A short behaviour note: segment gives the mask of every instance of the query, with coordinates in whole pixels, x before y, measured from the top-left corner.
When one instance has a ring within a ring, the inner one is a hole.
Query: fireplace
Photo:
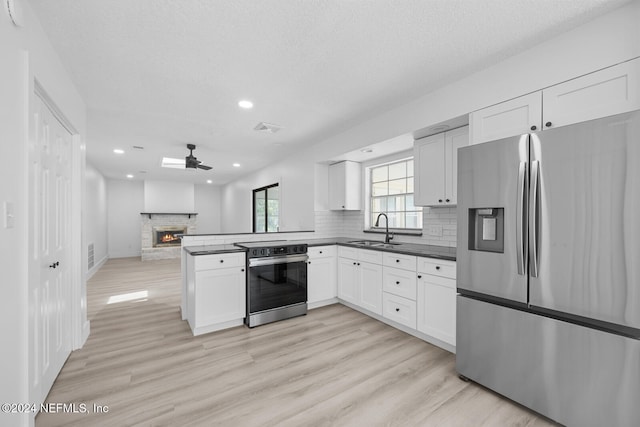
[[[179,235],[187,234],[187,227],[173,226],[160,226],[158,227],[152,227],[152,235],[153,239],[152,243],[153,247],[160,247],[181,246],[181,241]]]

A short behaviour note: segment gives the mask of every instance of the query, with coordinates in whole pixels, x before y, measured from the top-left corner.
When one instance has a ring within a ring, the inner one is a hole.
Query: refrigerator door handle
[[[529,239],[531,259],[530,266],[531,277],[538,277],[539,269],[539,235],[539,210],[540,208],[538,204],[539,184],[539,176],[540,168],[539,161],[531,161],[531,182],[530,195],[529,225],[531,232]]]
[[[519,167],[518,175],[516,221],[517,270],[519,275],[526,275],[526,259],[527,237],[526,226],[527,222],[526,217],[526,207],[527,199],[525,195],[525,190],[527,187],[527,162],[520,162]]]

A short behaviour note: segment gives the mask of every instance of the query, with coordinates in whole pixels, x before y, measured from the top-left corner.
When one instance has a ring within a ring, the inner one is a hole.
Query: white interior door
[[[34,403],[42,403],[71,351],[71,301],[71,269],[70,260],[71,244],[70,234],[71,172],[72,136],[40,98],[36,96],[33,114],[33,132],[30,168],[30,194],[32,199],[30,213],[30,276],[29,285],[30,323],[29,327],[30,339],[30,374],[31,396]]]

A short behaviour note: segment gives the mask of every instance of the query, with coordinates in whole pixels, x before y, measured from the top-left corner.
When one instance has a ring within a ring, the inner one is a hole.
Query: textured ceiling
[[[288,153],[318,142],[374,115],[412,100],[440,86],[481,69],[620,6],[627,0],[250,0],[29,0],[44,28],[88,106],[87,158],[90,162],[109,178],[124,178],[128,172],[139,178],[224,183],[260,168]],[[197,144],[196,157],[213,167],[213,171],[162,170],[159,166],[161,156],[183,157],[187,154],[186,143]],[[273,135],[252,130],[261,120],[284,127]],[[251,99],[256,106],[248,112],[237,107],[238,100]],[[114,147],[126,150],[125,155],[113,155]],[[133,150],[133,145],[142,146],[145,150]],[[230,166],[237,161],[241,168]]]

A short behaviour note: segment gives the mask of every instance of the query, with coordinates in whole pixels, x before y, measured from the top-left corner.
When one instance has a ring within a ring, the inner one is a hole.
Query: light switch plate
[[[14,228],[15,224],[14,209],[14,204],[13,202],[5,201],[4,204],[4,225],[6,229],[13,228]]]

